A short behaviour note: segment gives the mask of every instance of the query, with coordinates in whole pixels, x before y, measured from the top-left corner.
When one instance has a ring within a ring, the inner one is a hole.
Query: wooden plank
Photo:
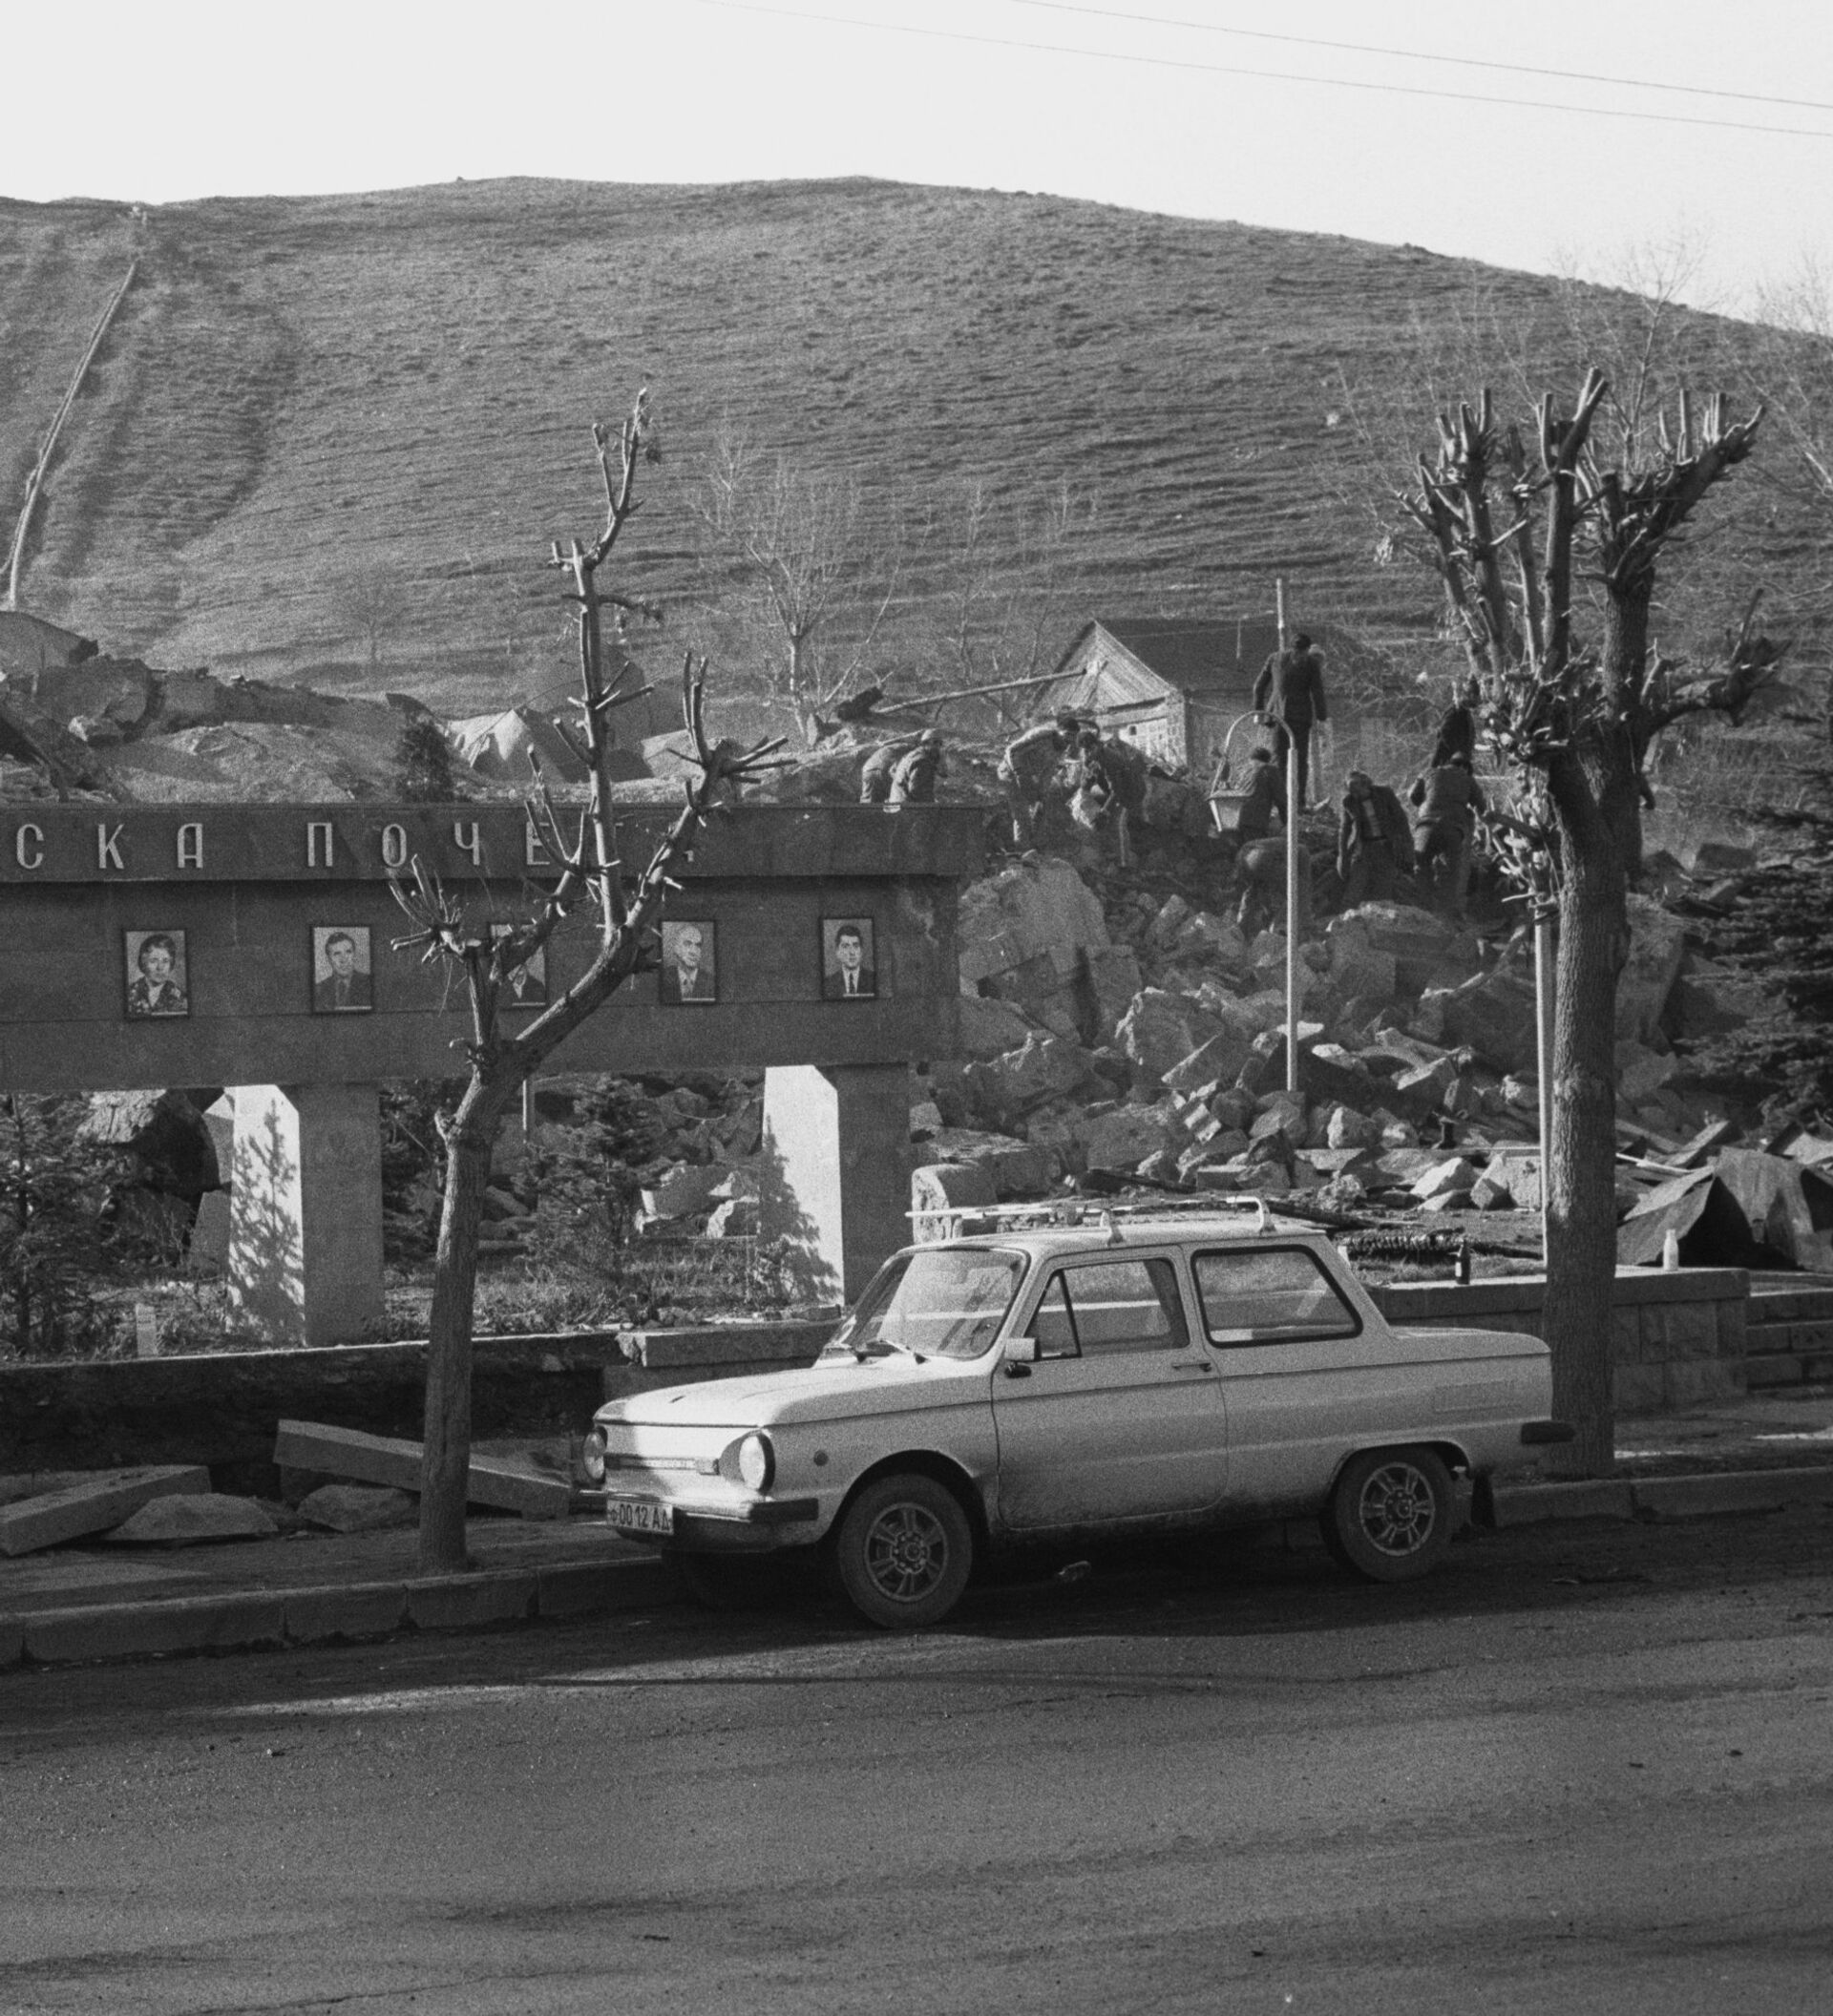
[[[1690,1169],[1701,1166],[1710,1154],[1732,1138],[1736,1131],[1734,1124],[1727,1120],[1719,1120],[1709,1124],[1677,1150],[1671,1158],[1676,1167]]]
[[[274,1460],[283,1468],[303,1470],[419,1493],[423,1446],[419,1442],[321,1424],[281,1420],[278,1428]],[[536,1519],[564,1518],[570,1509],[571,1486],[565,1479],[542,1476],[503,1460],[473,1456],[469,1472],[467,1501]]]
[[[208,1470],[200,1465],[177,1465],[96,1473],[93,1480],[0,1507],[0,1555],[16,1556],[116,1526],[146,1502],[162,1495],[209,1493],[211,1486]]]

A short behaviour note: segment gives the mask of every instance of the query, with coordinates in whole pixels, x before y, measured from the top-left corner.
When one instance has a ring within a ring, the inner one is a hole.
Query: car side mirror
[[[1031,1364],[1039,1361],[1041,1353],[1038,1339],[1032,1335],[1019,1335],[1008,1339],[1001,1354],[1006,1362]]]

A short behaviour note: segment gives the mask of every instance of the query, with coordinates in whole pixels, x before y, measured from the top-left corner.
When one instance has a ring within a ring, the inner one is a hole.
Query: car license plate
[[[606,1503],[607,1523],[616,1528],[632,1531],[672,1535],[675,1529],[674,1507],[648,1500],[609,1500]]]

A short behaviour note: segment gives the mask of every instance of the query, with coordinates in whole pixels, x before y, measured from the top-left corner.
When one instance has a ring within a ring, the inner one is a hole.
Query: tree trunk
[[[466,1093],[447,1137],[446,1175],[429,1333],[419,1535],[419,1564],[423,1573],[455,1573],[468,1566],[466,1516],[470,1449],[473,1311],[482,1202],[501,1112]]]
[[[1553,1135],[1548,1159],[1548,1276],[1543,1331],[1552,1354],[1553,1415],[1577,1428],[1577,1439],[1557,1452],[1556,1467],[1570,1475],[1601,1478],[1614,1468],[1612,1293],[1615,1277],[1614,1131],[1614,1035],[1616,984],[1627,952],[1624,867],[1610,822],[1600,817],[1582,841],[1562,824],[1563,856],[1552,1088]]]

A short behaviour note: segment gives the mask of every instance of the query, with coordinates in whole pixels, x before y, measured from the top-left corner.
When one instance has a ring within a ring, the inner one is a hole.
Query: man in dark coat
[[[1427,766],[1428,770],[1441,767],[1461,754],[1468,763],[1474,764],[1477,736],[1477,710],[1481,697],[1480,683],[1473,676],[1459,689],[1455,690],[1452,703],[1440,723],[1435,746]]]
[[[1396,792],[1388,786],[1377,784],[1366,772],[1357,769],[1350,771],[1342,803],[1336,865],[1343,885],[1343,908],[1351,909],[1365,901],[1390,901],[1399,893],[1400,885],[1412,877],[1415,854],[1413,836],[1405,809]]]
[[[1448,892],[1448,908],[1454,915],[1462,915],[1466,891],[1477,815],[1487,810],[1485,798],[1466,757],[1454,756],[1449,762],[1427,771],[1414,783],[1407,796],[1419,809],[1415,822],[1418,863],[1422,875],[1428,874],[1436,861],[1444,861],[1443,881]]]
[[[1275,757],[1283,768],[1286,753],[1285,733],[1289,733],[1297,749],[1297,810],[1303,811],[1309,800],[1309,746],[1313,724],[1328,722],[1328,710],[1322,677],[1322,662],[1306,633],[1298,632],[1286,651],[1269,655],[1252,689],[1254,709],[1272,716],[1285,731],[1275,738]]]

